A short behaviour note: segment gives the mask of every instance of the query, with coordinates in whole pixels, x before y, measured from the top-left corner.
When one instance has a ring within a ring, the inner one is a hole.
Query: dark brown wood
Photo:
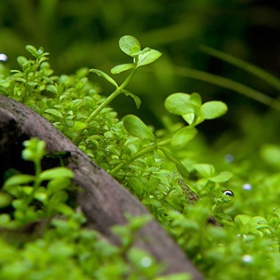
[[[16,160],[20,159],[21,145],[22,141],[31,137],[37,137],[45,141],[48,152],[53,153],[62,152],[66,152],[65,159],[66,165],[75,173],[74,183],[81,188],[78,195],[78,202],[87,217],[89,226],[97,230],[112,242],[118,242],[117,238],[110,230],[112,226],[117,225],[125,224],[126,220],[124,214],[128,213],[134,216],[148,214],[147,210],[140,201],[108,174],[94,163],[80,150],[69,140],[56,129],[52,124],[32,110],[22,104],[8,98],[0,95],[0,168],[3,176],[3,171],[7,168],[12,167]],[[134,245],[146,250],[156,258],[157,260],[166,264],[165,274],[184,272],[190,273],[195,280],[204,279],[198,271],[172,239],[160,225],[157,221],[153,219],[137,233]],[[25,163],[22,167],[27,167]]]

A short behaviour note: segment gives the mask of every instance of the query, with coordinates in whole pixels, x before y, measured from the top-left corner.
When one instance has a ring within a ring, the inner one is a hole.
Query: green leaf
[[[133,98],[136,105],[137,109],[139,109],[141,104],[141,99],[136,95],[126,90],[122,90],[123,93],[127,96],[129,96]]]
[[[67,189],[69,186],[71,182],[70,180],[64,177],[60,177],[53,179],[47,183],[47,189],[48,195],[50,195],[61,190]]]
[[[12,202],[13,207],[19,210],[21,209],[22,210],[26,210],[27,205],[28,207],[27,200],[25,199],[20,198],[22,199],[14,199]]]
[[[132,135],[136,137],[138,137],[142,139],[146,139],[154,141],[155,139],[155,137],[153,133],[152,132],[141,119],[133,115],[128,115],[124,117],[123,121],[125,129]]]
[[[185,145],[189,142],[196,136],[197,132],[198,131],[194,128],[188,127],[183,127],[172,135],[170,144],[175,147],[179,147]]]
[[[12,196],[10,194],[6,193],[7,192],[0,191],[0,208],[2,208],[6,207],[10,205],[12,201]]]
[[[126,63],[128,64],[124,64],[118,65],[112,68],[111,71],[112,74],[118,74],[122,72],[126,71],[133,68],[134,66],[135,68],[135,64],[133,63]]]
[[[127,256],[128,261],[135,267],[137,271],[141,271],[141,275],[142,274],[146,276],[144,279],[154,279],[154,277],[159,269],[159,265],[156,262],[154,258],[145,251],[141,249],[134,247],[128,251]]]
[[[23,64],[24,64],[29,60],[27,58],[23,56],[19,56],[17,59],[18,64],[21,66],[23,66]]]
[[[179,172],[183,177],[187,177],[189,176],[189,172],[188,171],[182,163],[175,157],[173,155],[170,151],[164,148],[160,148],[161,151],[163,152],[167,159],[175,164],[177,169]]]
[[[0,214],[0,227],[5,227],[10,225],[10,220],[11,220],[9,215],[7,214]]]
[[[195,92],[194,94],[193,92],[190,96],[190,100],[192,104],[198,107],[200,107],[202,103],[202,99],[200,95],[201,94],[199,94]]]
[[[46,90],[52,93],[57,94],[58,92],[57,87],[54,85],[48,85],[46,88]]]
[[[190,100],[190,95],[185,93],[174,93],[167,97],[165,101],[165,106],[168,111],[176,115],[183,115],[191,113],[194,113],[194,109]]]
[[[269,227],[265,218],[261,216],[254,216],[250,221],[251,224],[255,225],[258,230],[265,228],[268,228]]]
[[[42,158],[45,154],[45,147],[46,143],[44,141],[34,137],[29,140],[24,141],[23,144],[25,147],[24,151],[23,149],[22,155],[23,159],[36,162],[42,159]]]
[[[89,71],[96,74],[100,77],[104,78],[106,80],[111,84],[117,88],[118,88],[118,85],[115,80],[108,75],[104,72],[100,70],[96,69],[90,69]]]
[[[50,207],[54,207],[60,204],[61,203],[67,202],[66,201],[68,197],[68,194],[64,191],[58,191],[54,193],[49,200],[49,205]]]
[[[121,37],[119,41],[119,46],[121,50],[125,53],[130,56],[133,56],[133,54],[141,50],[141,46],[138,40],[132,36],[128,35],[124,35],[126,36]]]
[[[193,113],[190,113],[182,115],[182,118],[190,125],[192,125],[196,119],[196,115]],[[197,124],[197,121],[196,122]]]
[[[75,121],[74,124],[73,129],[77,131],[80,131],[86,128],[87,126],[87,124],[83,122],[77,121]]]
[[[46,192],[41,192],[43,191],[39,192],[38,191],[34,194],[34,198],[39,201],[43,203],[44,203],[46,202],[48,197]]]
[[[155,61],[162,55],[159,51],[152,49],[148,49],[147,51],[142,54],[140,54],[138,58],[137,67],[143,66],[151,63]]]
[[[229,181],[232,178],[233,174],[231,172],[225,171],[223,172],[222,172],[216,176],[212,177],[210,180],[214,182],[220,183]]]
[[[192,278],[190,274],[184,273],[178,273],[174,274],[174,272],[172,275],[162,276],[157,277],[153,280],[191,280]]]
[[[46,180],[50,180],[63,177],[66,178],[72,179],[74,176],[72,171],[67,168],[63,167],[58,167],[50,169],[42,172],[39,176],[40,180],[42,181]]]
[[[267,144],[262,147],[260,152],[261,156],[264,160],[267,163],[273,166],[280,168],[280,146],[277,145]]]
[[[57,212],[62,214],[66,216],[73,216],[75,212],[71,207],[63,203],[59,203],[55,205],[56,206],[51,209],[56,211],[57,211]]]
[[[27,45],[26,48],[27,51],[33,56],[37,58],[39,55],[37,50],[34,46],[30,45]]]
[[[226,104],[220,101],[210,101],[205,103],[201,106],[201,110],[202,114],[205,119],[214,119],[219,117],[226,113],[228,109]]]
[[[125,213],[125,216],[129,223],[130,228],[134,231],[136,231],[143,227],[144,226],[149,222],[152,220],[152,216],[148,214],[146,215],[133,216],[127,213]]]
[[[23,184],[27,184],[34,181],[35,177],[31,175],[21,174],[17,174],[19,175],[15,175],[7,179],[7,180],[4,184],[4,188],[11,187],[9,186],[14,186]]]
[[[60,111],[59,111],[55,109],[46,109],[45,112],[46,113],[50,114],[60,119],[63,119],[63,116]]]
[[[213,176],[215,172],[215,169],[213,165],[209,164],[194,164],[194,169],[198,171],[202,176],[208,178]]]

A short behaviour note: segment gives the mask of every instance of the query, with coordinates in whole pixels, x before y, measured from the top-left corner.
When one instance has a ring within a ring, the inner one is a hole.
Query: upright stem
[[[121,85],[100,104],[91,114],[86,120],[85,123],[88,125],[108,104],[120,94],[121,94],[124,89],[131,80],[133,77],[137,69],[136,66],[132,69],[132,70],[129,75]],[[82,130],[78,132],[77,136],[76,136],[71,140],[75,143],[78,144],[81,135],[84,130]]]
[[[41,174],[42,170],[41,163],[41,159],[37,159],[34,161],[35,169],[35,179],[33,183],[33,188],[31,193],[27,201],[27,206],[33,201],[34,197],[35,194],[41,183],[39,176]]]
[[[121,85],[111,94],[96,108],[88,118],[86,121],[86,124],[90,123],[101,111],[104,108],[114,99],[118,96],[131,80],[135,73],[137,69],[136,66],[130,73],[129,75]]]

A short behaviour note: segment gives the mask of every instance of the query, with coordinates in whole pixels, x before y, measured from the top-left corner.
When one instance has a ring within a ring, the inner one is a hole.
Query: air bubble
[[[253,260],[252,256],[248,255],[244,255],[242,258],[243,262],[247,263],[251,263]]]
[[[234,156],[231,154],[227,154],[225,157],[225,161],[231,163],[234,161]]]
[[[234,197],[234,193],[233,192],[229,190],[225,190],[224,192],[223,190],[223,194],[229,196]]]
[[[248,191],[252,190],[252,185],[248,183],[244,183],[246,184],[243,184],[242,188],[244,188],[242,189]]]
[[[141,261],[141,265],[142,267],[147,268],[151,266],[152,262],[152,260],[148,257],[143,257]]]
[[[8,59],[7,55],[6,55],[2,53],[0,53],[0,61],[4,62],[8,60]]]

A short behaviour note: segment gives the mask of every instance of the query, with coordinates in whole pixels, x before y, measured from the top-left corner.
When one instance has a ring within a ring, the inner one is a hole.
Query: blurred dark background
[[[64,73],[71,74],[81,67],[97,68],[107,72],[116,64],[130,62],[130,58],[124,55],[118,48],[118,41],[120,37],[127,34],[135,36],[141,43],[143,47],[148,46],[160,50],[163,54],[162,58],[151,66],[139,70],[129,88],[143,100],[143,105],[138,112],[146,122],[160,125],[160,119],[164,110],[163,105],[164,98],[171,93],[179,91],[188,93],[199,92],[204,100],[217,99],[225,101],[229,107],[230,113],[217,123],[213,121],[202,126],[203,130],[216,134],[227,129],[239,126],[240,116],[246,116],[252,112],[263,113],[269,111],[268,107],[237,93],[200,81],[178,76],[173,70],[174,66],[181,66],[195,69],[226,77],[257,89],[270,96],[275,98],[279,95],[275,89],[244,71],[201,52],[199,46],[205,45],[227,53],[256,65],[279,77],[280,71],[280,24],[279,1],[271,0],[145,0],[138,1],[122,0],[15,0],[1,0],[0,5],[0,53],[6,54],[9,59],[6,63],[10,68],[17,68],[16,57],[27,54],[24,48],[28,43],[37,47],[43,46],[46,51],[50,52],[50,62],[57,75]],[[113,105],[121,116],[128,113],[137,113],[133,101],[126,97],[119,97]],[[101,84],[105,95],[110,88],[93,74],[90,78]],[[126,76],[122,74],[117,78],[121,80]]]

